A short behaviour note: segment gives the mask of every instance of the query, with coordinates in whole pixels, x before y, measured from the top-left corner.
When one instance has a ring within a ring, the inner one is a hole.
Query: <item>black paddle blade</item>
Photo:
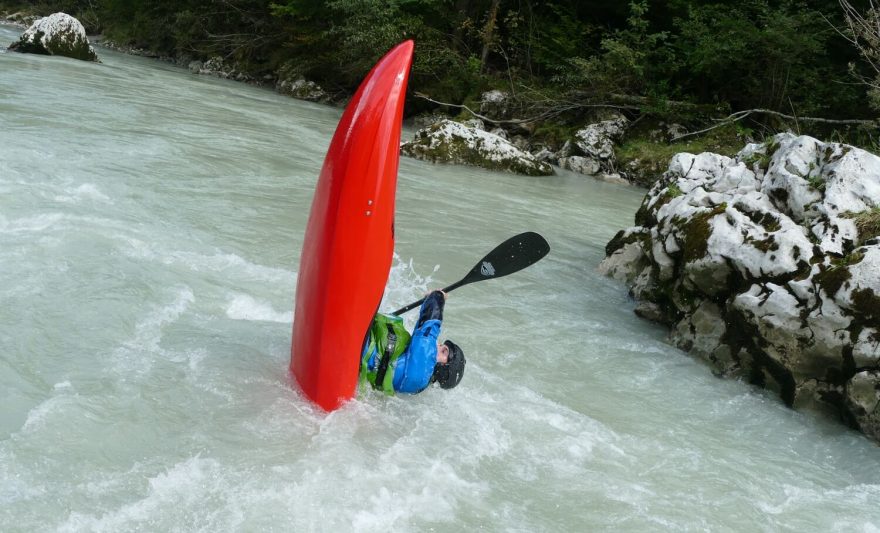
[[[472,269],[463,279],[443,289],[445,293],[467,284],[506,276],[528,267],[538,261],[549,253],[550,247],[546,240],[540,235],[534,232],[527,232],[515,236],[505,241],[494,249],[479,262]],[[399,315],[421,305],[423,298],[393,312],[392,315]]]
[[[534,232],[527,232],[512,237],[499,245],[483,258],[465,277],[457,286],[461,286],[470,283],[506,276],[521,270],[537,262],[549,253],[550,247],[547,241],[540,235]]]

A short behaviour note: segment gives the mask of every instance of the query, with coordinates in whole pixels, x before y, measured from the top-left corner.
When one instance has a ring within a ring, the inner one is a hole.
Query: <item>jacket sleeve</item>
[[[442,321],[443,310],[445,303],[445,299],[441,291],[435,290],[430,293],[425,299],[420,309],[420,313],[418,321],[416,325],[416,330],[429,320],[433,320]]]
[[[437,358],[437,344],[440,334],[442,318],[442,313],[445,301],[442,292],[434,291],[427,297],[420,310],[420,316],[413,333],[411,341],[406,351],[398,360],[393,382],[394,388],[397,392],[410,393],[417,393],[422,391],[430,384]]]

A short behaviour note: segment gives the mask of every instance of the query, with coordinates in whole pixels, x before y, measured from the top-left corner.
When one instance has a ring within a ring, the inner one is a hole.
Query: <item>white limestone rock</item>
[[[294,80],[278,80],[276,83],[276,91],[281,94],[287,95],[297,99],[315,102],[325,102],[329,100],[329,95],[317,83],[302,78],[298,78]]]
[[[491,90],[483,93],[481,96],[479,109],[481,114],[492,119],[503,119],[510,118],[511,114],[509,102],[510,98],[508,93],[498,90]]]
[[[625,131],[628,121],[625,117],[619,116],[611,120],[602,121],[588,126],[576,132],[574,136],[574,143],[562,149],[559,154],[560,166],[571,170],[589,175],[616,174],[616,160],[614,150],[614,143],[622,137]]]
[[[83,25],[75,18],[63,12],[59,12],[37,20],[20,36],[19,40],[11,45],[9,49],[24,53],[30,53],[46,55],[54,55],[89,61],[98,61],[97,55],[89,42]]]
[[[864,433],[876,441],[880,441],[880,400],[880,370],[863,370],[854,375],[848,382],[846,386],[846,402],[855,419]]]
[[[561,158],[558,161],[558,165],[562,168],[578,173],[590,176],[596,176],[602,171],[599,162],[594,159],[581,156],[570,156]]]
[[[608,245],[599,271],[627,283],[634,297],[649,301],[667,317],[675,318],[670,337],[676,344],[707,360],[720,375],[743,375],[779,394],[792,407],[820,405],[857,420],[865,432],[880,440],[880,413],[863,383],[870,378],[880,383],[880,264],[880,240],[875,221],[880,209],[880,157],[852,147],[783,133],[763,144],[750,144],[734,158],[710,154],[676,154],[662,179],[649,190],[636,216],[636,226],[617,235]]]
[[[643,245],[649,239],[649,232],[643,227],[634,227],[626,230],[622,230],[606,245],[606,257],[600,264],[598,268],[599,273],[630,285],[650,262]]]
[[[532,155],[519,149],[497,135],[450,120],[443,120],[416,133],[413,140],[402,145],[401,150],[402,155],[437,163],[447,163],[462,164],[534,176],[553,175],[553,170],[550,165],[537,159]]]
[[[575,133],[575,144],[586,156],[594,158],[601,161],[614,159],[613,143],[622,137],[628,122],[626,118],[621,116],[615,119],[592,124],[580,130]]]

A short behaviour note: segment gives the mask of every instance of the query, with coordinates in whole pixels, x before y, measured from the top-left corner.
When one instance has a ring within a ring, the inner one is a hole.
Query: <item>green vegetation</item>
[[[860,242],[864,242],[873,238],[880,237],[880,207],[876,207],[865,211],[857,213],[844,213],[842,217],[853,219],[857,229]]]
[[[526,127],[537,143],[556,148],[603,109],[622,112],[644,129],[631,135],[618,152],[623,165],[637,160],[635,172],[653,180],[674,152],[708,150],[730,155],[741,149],[745,136],[762,137],[787,128],[825,138],[873,145],[876,136],[859,126],[806,121],[805,117],[870,120],[877,118],[866,86],[855,81],[870,78],[872,67],[834,27],[846,27],[839,0],[633,0],[629,2],[595,0],[0,0],[0,13],[21,10],[42,14],[62,10],[79,18],[90,33],[101,33],[117,43],[146,49],[160,56],[199,59],[219,56],[236,69],[257,79],[277,77],[279,70],[293,70],[324,88],[339,102],[351,94],[368,68],[394,44],[410,37],[417,42],[407,113],[415,114],[440,108],[453,115],[462,109],[442,106],[415,96],[417,92],[451,105],[474,107],[483,91],[500,88],[511,95],[502,118],[541,118]],[[734,117],[735,123],[680,142],[652,141],[646,133],[650,124],[677,123],[687,131],[703,130],[734,112],[755,111]]]
[[[855,311],[864,317],[865,320],[872,324],[880,324],[880,297],[871,288],[861,288],[853,291],[852,296],[853,306]]]
[[[681,227],[684,237],[682,244],[682,256],[685,263],[698,260],[706,256],[708,249],[708,240],[711,235],[712,231],[709,221],[719,215],[724,213],[728,207],[725,202],[714,208],[695,215],[683,222]]]
[[[849,270],[849,267],[861,262],[864,258],[864,252],[857,251],[841,258],[836,258],[831,260],[831,265],[824,269],[813,277],[816,281],[825,291],[829,296],[833,297],[845,283],[851,279],[852,275]]]
[[[712,130],[701,136],[667,142],[651,138],[651,131],[644,127],[630,133],[622,143],[615,148],[616,157],[633,181],[648,186],[667,169],[670,159],[675,155],[682,152],[697,154],[705,152],[712,152],[732,157],[743,148],[747,133],[734,125],[730,125]]]

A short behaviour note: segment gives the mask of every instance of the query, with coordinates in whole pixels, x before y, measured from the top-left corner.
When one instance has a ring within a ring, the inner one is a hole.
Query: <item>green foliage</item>
[[[605,0],[237,0],[0,0],[0,10],[28,9],[40,14],[63,10],[78,17],[91,33],[100,31],[117,42],[147,48],[160,55],[205,58],[218,56],[253,75],[274,74],[283,65],[295,65],[295,70],[341,96],[350,93],[377,58],[401,40],[411,38],[417,41],[411,88],[455,105],[476,99],[484,89],[502,87],[520,98],[522,113],[560,103],[609,103],[622,95],[638,102],[636,114],[682,121],[705,121],[709,115],[695,109],[711,108],[713,117],[736,109],[767,108],[788,114],[848,118],[872,117],[865,87],[853,82],[850,63],[856,74],[869,75],[856,49],[831,27],[844,23],[838,0],[632,0],[624,3]],[[568,127],[586,119],[573,108],[562,118]],[[789,127],[766,115],[752,127]],[[418,99],[408,110],[422,112],[429,104]],[[865,142],[875,142],[869,133]]]
[[[687,16],[677,20],[679,32],[675,45],[681,52],[677,80],[685,90],[704,99],[729,102],[737,109],[753,107],[784,110],[790,113],[821,113],[840,87],[829,87],[826,75],[833,68],[825,57],[829,40],[836,35],[819,12],[790,2],[783,2],[773,6],[768,0],[752,0],[735,6],[715,4],[701,5],[694,3],[689,7]]]
[[[569,86],[588,89],[601,94],[620,92],[635,94],[642,94],[650,89],[661,90],[666,85],[664,78],[652,76],[657,73],[656,66],[673,60],[666,45],[670,33],[665,31],[653,32],[647,19],[648,7],[648,0],[637,0],[629,4],[630,13],[624,28],[613,31],[601,39],[599,53],[586,57],[578,55],[567,60],[571,67],[556,79]]]

